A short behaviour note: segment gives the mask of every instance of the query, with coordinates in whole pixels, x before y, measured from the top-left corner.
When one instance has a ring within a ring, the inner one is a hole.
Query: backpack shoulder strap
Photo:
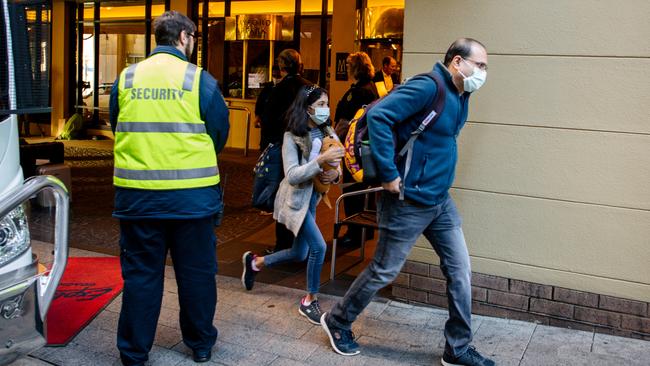
[[[444,108],[446,96],[446,91],[445,86],[439,75],[434,72],[430,72],[422,75],[429,77],[436,83],[436,94],[432,103],[427,110],[426,117],[421,122],[417,129],[411,132],[411,136],[407,142],[398,154],[400,158],[409,150],[411,149],[416,138],[430,125],[434,124],[440,116]]]
[[[433,79],[436,84],[436,93],[433,102],[427,110],[426,116],[415,131],[411,132],[411,135],[409,139],[400,151],[397,158],[401,159],[406,154],[405,170],[400,189],[399,199],[404,200],[404,183],[409,172],[412,158],[412,153],[414,142],[418,137],[429,125],[433,125],[440,116],[445,104],[446,92],[445,86],[439,75],[432,71],[432,72],[425,74],[421,74]]]

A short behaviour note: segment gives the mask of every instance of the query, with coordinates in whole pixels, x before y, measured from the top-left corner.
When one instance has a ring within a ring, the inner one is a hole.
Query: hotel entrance
[[[70,111],[83,115],[84,125],[82,136],[101,140],[113,138],[108,119],[110,94],[115,80],[123,69],[144,59],[156,46],[152,27],[154,19],[168,9],[184,12],[197,24],[197,39],[192,61],[214,76],[230,109],[231,129],[225,151],[219,155],[219,167],[224,179],[226,210],[223,225],[217,229],[220,274],[240,276],[242,250],[250,249],[260,253],[273,248],[275,239],[273,219],[251,208],[252,170],[259,153],[260,130],[253,124],[256,99],[264,85],[277,78],[277,55],[287,48],[297,49],[302,55],[304,77],[329,91],[332,110],[353,81],[346,73],[344,81],[339,78],[333,65],[340,55],[364,50],[369,53],[376,69],[380,71],[382,58],[389,55],[401,63],[403,1],[284,0],[228,1],[197,2],[193,1],[134,0],[130,1],[102,1],[66,3],[73,31],[68,38],[67,49],[72,66],[70,87],[74,91]],[[83,225],[89,218],[93,218],[94,237],[80,237],[75,243],[113,255],[118,244],[112,240],[118,231],[115,222],[110,221],[112,196],[112,141],[98,141],[96,145],[76,149],[94,159],[91,165],[82,155],[73,168],[73,182],[95,182],[91,190],[88,185],[76,190],[73,211],[86,213],[73,217],[73,225]],[[357,247],[337,251],[337,289],[343,289],[365,265],[374,252],[374,242],[369,240],[363,253]],[[263,280],[298,287],[304,282],[304,265],[298,264],[268,274]],[[322,205],[318,209],[318,223],[327,242],[332,242],[335,212]],[[330,257],[328,253],[323,275],[323,283],[329,278]],[[336,186],[329,194],[333,202],[341,192]],[[101,188],[102,195],[91,194]]]

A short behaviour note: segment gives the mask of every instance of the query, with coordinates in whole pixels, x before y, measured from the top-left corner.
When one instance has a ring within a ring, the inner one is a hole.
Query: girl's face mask
[[[328,107],[317,107],[313,109],[315,110],[314,114],[308,114],[310,118],[316,125],[320,125],[324,123],[329,119],[330,113],[330,108]]]

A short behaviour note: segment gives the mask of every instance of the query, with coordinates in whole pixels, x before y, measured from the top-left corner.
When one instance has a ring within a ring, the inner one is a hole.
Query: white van
[[[16,71],[25,66],[16,54],[27,53],[28,43],[15,40],[26,33],[26,29],[20,29],[20,21],[11,21],[10,15],[25,13],[28,2],[21,2],[0,0],[0,84],[0,365],[5,365],[45,344],[46,320],[47,312],[67,262],[68,216],[68,194],[63,184],[56,177],[40,176],[24,180],[19,158],[19,137],[17,115],[26,112],[20,109],[20,102],[17,98]],[[38,258],[32,253],[30,236],[24,204],[42,190],[50,190],[56,199],[55,217],[54,262],[49,270],[42,273],[38,271]]]

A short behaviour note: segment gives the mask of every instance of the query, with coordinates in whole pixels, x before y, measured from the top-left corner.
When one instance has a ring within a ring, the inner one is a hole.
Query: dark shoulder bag
[[[259,158],[254,168],[254,177],[252,197],[252,206],[263,211],[272,212],[274,209],[274,201],[281,182],[284,176],[282,160],[282,148],[281,144],[275,143],[270,143],[262,153]]]

